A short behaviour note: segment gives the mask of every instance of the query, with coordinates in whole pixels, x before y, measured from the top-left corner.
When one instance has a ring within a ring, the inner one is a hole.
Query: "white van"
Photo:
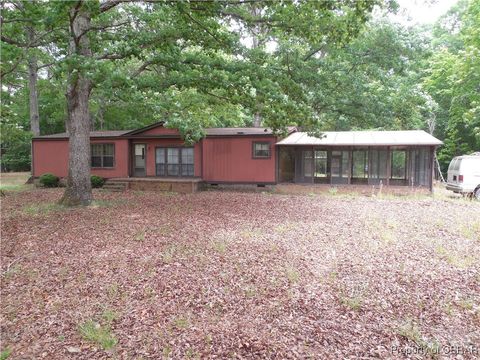
[[[446,188],[457,193],[472,195],[476,197],[476,199],[480,200],[480,153],[473,153],[475,154],[455,157],[451,162],[448,169],[447,186]]]

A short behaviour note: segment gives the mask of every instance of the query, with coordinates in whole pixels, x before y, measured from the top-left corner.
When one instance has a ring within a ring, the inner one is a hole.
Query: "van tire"
[[[478,186],[474,191],[472,195],[473,195],[472,197],[476,198],[477,201],[480,201],[480,186]]]

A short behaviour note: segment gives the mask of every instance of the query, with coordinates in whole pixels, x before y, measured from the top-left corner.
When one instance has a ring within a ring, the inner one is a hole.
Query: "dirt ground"
[[[148,359],[169,358],[313,358],[317,359],[400,358],[479,358],[480,351],[480,203],[444,195],[430,196],[357,195],[336,193],[295,195],[252,192],[208,191],[187,195],[145,192],[108,193],[95,190],[95,202],[91,207],[68,209],[55,205],[63,189],[26,189],[8,192],[1,202],[1,354],[12,359],[41,358],[51,359],[80,358]]]

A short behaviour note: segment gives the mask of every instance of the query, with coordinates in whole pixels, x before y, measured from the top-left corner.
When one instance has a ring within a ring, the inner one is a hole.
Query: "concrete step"
[[[110,191],[121,192],[125,191],[128,187],[128,182],[116,181],[107,180],[107,182],[103,185],[102,189],[106,191]]]

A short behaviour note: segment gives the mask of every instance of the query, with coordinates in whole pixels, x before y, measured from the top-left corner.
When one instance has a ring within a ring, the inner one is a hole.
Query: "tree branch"
[[[15,71],[15,70],[18,66],[24,59],[24,54],[22,54],[22,56],[18,59],[17,60],[10,69],[6,71],[2,71],[0,74],[0,79],[3,79],[3,77]]]
[[[221,44],[223,44],[223,42],[216,37],[215,34],[214,34],[207,29],[202,23],[197,20],[187,12],[181,11],[184,14],[192,21],[196,24],[202,29],[216,41]]]

